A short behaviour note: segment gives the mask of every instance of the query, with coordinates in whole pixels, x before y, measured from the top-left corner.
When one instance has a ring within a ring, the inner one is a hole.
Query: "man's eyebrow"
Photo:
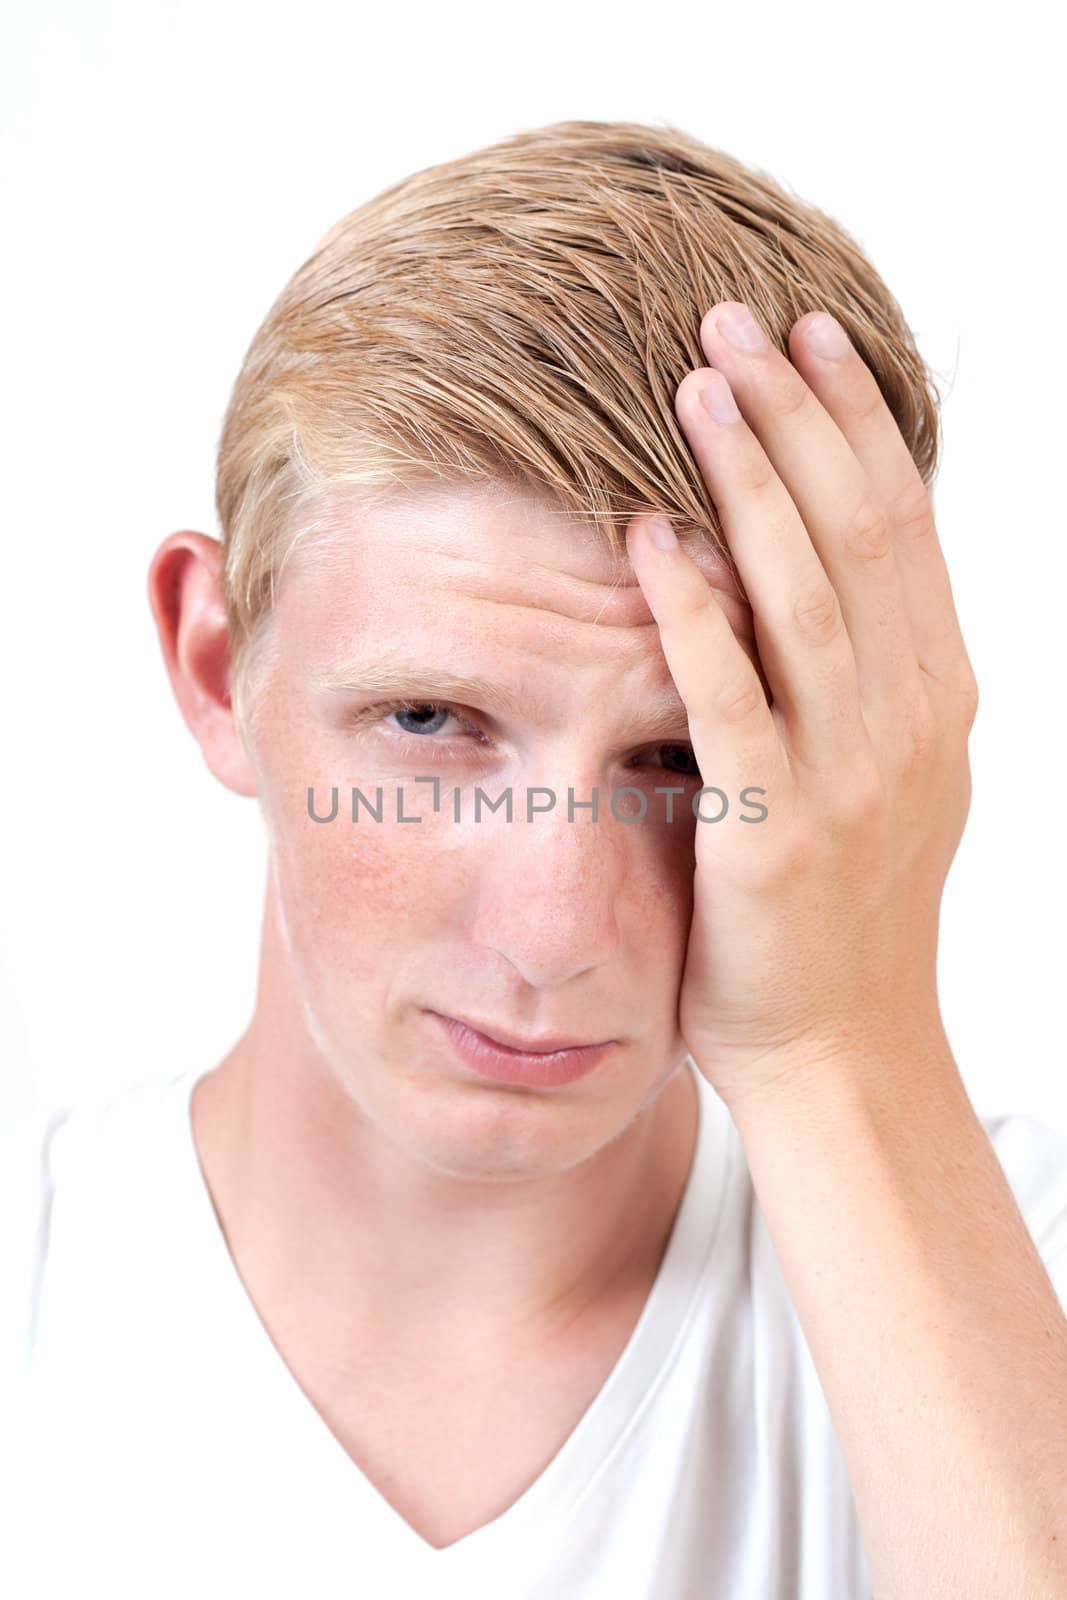
[[[529,693],[517,692],[495,680],[457,674],[449,670],[380,661],[331,668],[310,677],[312,689],[345,694],[372,694],[399,701],[455,701],[466,704],[483,704],[519,718],[529,712]],[[673,686],[666,686],[646,698],[627,705],[618,733],[621,739],[636,733],[647,739],[687,738],[687,720],[684,704]]]
[[[517,716],[524,708],[523,701],[503,684],[476,676],[463,676],[448,670],[379,661],[332,668],[312,676],[310,682],[313,689],[339,693],[374,694],[399,701],[443,699],[482,702]]]

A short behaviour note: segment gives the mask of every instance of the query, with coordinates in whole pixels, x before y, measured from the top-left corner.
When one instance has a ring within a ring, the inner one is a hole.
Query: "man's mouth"
[[[613,1040],[591,1040],[559,1034],[544,1034],[533,1036],[521,1036],[494,1024],[484,1024],[453,1014],[435,1013],[448,1017],[503,1048],[526,1054],[549,1054],[567,1050],[592,1048],[614,1042]]]
[[[447,1037],[455,1054],[479,1077],[537,1088],[561,1087],[585,1075],[601,1062],[619,1041],[613,1039],[589,1042],[567,1035],[542,1035],[524,1037],[505,1030],[488,1031],[493,1025],[478,1026],[447,1014],[429,1010],[426,1014],[432,1017]]]

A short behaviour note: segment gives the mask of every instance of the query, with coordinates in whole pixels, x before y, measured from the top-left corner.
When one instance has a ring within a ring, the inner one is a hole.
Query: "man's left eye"
[[[660,758],[666,762],[677,761],[682,764],[676,767],[672,766],[668,770],[678,771],[681,775],[697,777],[701,776],[694,750],[687,744],[676,743],[660,745],[658,751]]]

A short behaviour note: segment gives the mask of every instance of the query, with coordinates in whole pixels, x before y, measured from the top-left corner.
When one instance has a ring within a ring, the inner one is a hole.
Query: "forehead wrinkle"
[[[613,606],[621,613],[607,620],[608,627],[629,627],[647,619],[649,607],[626,552],[613,552],[601,537],[573,538],[569,552],[577,561],[605,559],[612,577],[592,576],[514,552],[514,559],[502,569],[480,552],[469,553],[457,544],[457,528],[451,515],[435,526],[432,514],[419,527],[415,542],[424,558],[464,570],[464,582],[452,591],[472,598],[495,599],[492,592],[537,573],[545,578],[550,592],[531,601],[495,600],[499,604],[513,604],[548,611],[568,620],[602,627],[606,611]],[[737,581],[715,547],[705,541],[682,542],[709,585],[727,601],[727,613],[735,632],[742,637],[753,632],[751,608],[740,596]],[[329,518],[332,537],[315,539],[316,548],[325,548],[344,562],[346,545],[353,532],[351,522]],[[603,593],[595,613],[570,608],[568,590],[597,590]],[[410,510],[393,505],[373,507],[385,525],[399,523],[403,533],[410,531]],[[513,505],[530,515],[529,506],[521,495],[505,501],[506,509]],[[494,556],[508,552],[507,532],[494,543]],[[531,544],[535,538],[523,525],[518,543]],[[469,587],[471,570],[483,572],[482,582]],[[502,509],[499,500],[493,511]]]
[[[484,588],[462,589],[457,592],[504,605],[511,604],[527,609],[550,610],[576,621],[596,621],[621,587],[632,592],[635,600],[640,599],[638,585],[624,583],[625,568],[619,563],[615,575],[608,584],[602,579],[564,571],[543,562],[528,560],[515,563],[510,569],[485,571],[485,584],[499,588],[511,582],[543,573],[548,584],[558,590],[576,587],[601,591],[607,590],[596,616],[591,619],[560,609],[547,594],[528,601],[509,600],[498,597]],[[438,558],[469,568],[486,568],[485,559],[438,546],[433,548],[431,553]]]
[[[581,626],[586,625],[601,626],[601,618],[605,609],[611,603],[611,593],[604,599],[598,611],[592,616],[561,609],[544,599],[527,601],[512,599],[502,599],[488,592],[470,596],[487,604],[522,612],[531,612]],[[607,619],[607,626],[629,629],[646,625],[647,619],[642,613],[648,610],[643,595],[634,591],[633,596],[633,605],[628,608],[628,613]],[[634,617],[631,613],[635,611],[640,613]]]
[[[559,587],[607,590],[593,616],[562,609],[548,597],[530,602],[499,600],[500,604],[513,604],[528,609],[542,609],[574,621],[599,625],[606,609],[616,601],[619,614],[609,619],[608,625],[622,627],[639,626],[651,619],[651,611],[645,594],[628,560],[621,558],[615,563],[615,574],[610,582],[569,572],[561,572],[558,568],[532,560],[523,564],[520,575],[536,571],[544,574]],[[706,582],[726,603],[726,614],[735,632],[742,638],[753,631],[751,607],[741,596],[735,578],[716,555],[709,569],[695,561]],[[496,600],[492,593],[467,591],[475,598]]]
[[[628,631],[658,626],[642,589],[636,585],[625,585],[625,591],[618,601],[617,614],[601,621],[605,609],[616,597],[616,585],[593,616],[583,615],[561,609],[545,600],[529,601],[502,598],[491,592],[480,593],[470,588],[453,592],[472,600],[519,612],[532,612],[543,617],[556,619],[562,624],[615,628]],[[746,652],[754,648],[754,628],[751,609],[728,591],[722,592],[722,610],[736,638]]]

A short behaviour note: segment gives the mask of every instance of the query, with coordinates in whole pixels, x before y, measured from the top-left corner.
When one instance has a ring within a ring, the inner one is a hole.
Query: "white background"
[[[254,801],[232,796],[210,776],[173,703],[146,598],[146,569],[160,539],[182,525],[214,535],[213,455],[224,407],[246,346],[276,293],[331,224],[389,182],[519,130],[570,117],[671,122],[765,170],[837,219],[857,238],[898,299],[944,389],[945,458],[937,489],[938,522],[983,700],[972,739],[975,791],[970,820],[945,893],[940,976],[948,1032],[978,1111],[1024,1110],[1067,1132],[1063,942],[1064,338],[1060,60],[1036,3],[998,11],[927,5],[468,6],[189,3],[34,3],[4,26],[2,57],[4,530],[0,612],[3,755],[0,831],[0,1120],[38,1103],[219,1058],[245,1027],[254,995],[265,844]]]

